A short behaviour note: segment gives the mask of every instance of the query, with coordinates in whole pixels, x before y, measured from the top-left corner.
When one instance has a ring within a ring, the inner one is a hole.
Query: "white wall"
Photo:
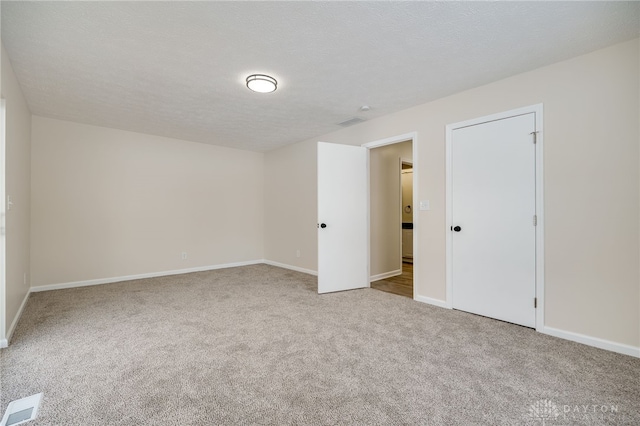
[[[418,233],[419,259],[413,259],[420,278],[414,287],[419,296],[442,300],[446,297],[445,262],[445,125],[537,103],[544,103],[545,135],[545,236],[546,326],[637,348],[640,344],[640,254],[639,97],[639,47],[636,39],[419,106],[268,153],[265,158],[267,194],[285,184],[288,197],[266,198],[266,226],[271,235],[294,234],[309,239],[295,243],[315,247],[315,233],[308,233],[296,225],[315,221],[316,205],[312,202],[301,208],[298,197],[314,200],[316,185],[315,173],[309,173],[315,166],[314,146],[317,140],[356,145],[416,131],[418,144],[419,200],[430,199],[431,211],[421,211]],[[272,169],[284,159],[306,172],[287,174],[287,183]],[[268,258],[285,259],[283,254],[294,249],[289,240],[284,240],[267,251]],[[302,217],[292,224],[282,218],[296,200],[296,210]],[[305,267],[316,269],[315,259],[306,259]],[[300,259],[285,258],[295,267]]]
[[[33,116],[32,136],[32,286],[38,286],[152,273],[263,259],[263,154]],[[180,258],[183,251],[189,256],[185,261]]]
[[[371,257],[370,272],[372,276],[401,271],[401,192],[400,159],[412,160],[412,142],[408,141],[376,148],[370,150],[370,253]]]
[[[6,161],[6,195],[11,197],[13,205],[10,211],[6,211],[6,272],[5,329],[0,334],[0,340],[5,336],[9,338],[29,290],[30,250],[30,169],[31,137],[31,115],[13,71],[11,64],[3,46],[1,46],[1,92],[6,101]],[[25,284],[24,277],[27,272],[27,279]]]
[[[265,154],[265,202],[273,208],[265,209],[265,258],[271,261],[309,270],[317,271],[317,191],[315,186],[311,186],[310,182],[316,182],[317,167],[316,160],[317,152],[315,143],[289,145]],[[300,250],[300,257],[296,257],[296,250]]]

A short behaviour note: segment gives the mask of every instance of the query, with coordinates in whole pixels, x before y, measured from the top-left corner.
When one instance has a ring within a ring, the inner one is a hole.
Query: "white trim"
[[[539,333],[544,327],[545,298],[544,295],[545,274],[544,237],[545,216],[544,201],[544,178],[543,149],[544,145],[543,104],[539,104],[532,106],[535,112],[535,128],[537,132],[536,137],[536,213],[537,217],[536,236],[536,296],[537,300],[536,319],[536,329]]]
[[[413,223],[413,253],[412,253],[414,265],[416,260],[420,261],[419,252],[419,243],[417,228],[419,231],[419,211],[421,210],[415,208],[416,200],[420,205],[420,199],[418,190],[419,186],[418,181],[419,171],[417,166],[418,164],[418,141],[417,132],[412,133],[412,153],[413,175],[413,193],[412,197],[414,206],[412,219]],[[414,298],[418,296],[416,291],[417,283],[420,283],[418,273],[419,267],[413,266],[413,294]]]
[[[452,309],[447,305],[447,302],[443,300],[436,299],[430,298],[425,296],[415,295],[414,300],[419,302],[428,304],[442,308],[448,309]]]
[[[315,271],[287,264],[277,262],[265,259],[265,260],[261,261],[265,264],[273,266],[291,270],[316,276],[318,275],[317,271]]]
[[[5,138],[6,134],[6,100],[0,97],[0,193],[0,348],[7,346],[8,342],[6,323],[6,212],[5,208],[6,194],[6,188],[5,184],[6,174],[5,150],[6,144]]]
[[[0,341],[0,348],[8,347],[8,344],[11,340],[14,331],[21,317],[28,300],[31,293],[30,289],[25,296],[20,306],[18,311],[11,324],[7,332],[6,338]]]
[[[366,288],[371,288],[371,279],[370,281],[371,273],[371,160],[370,149],[366,148],[366,158],[366,230],[366,253],[367,269],[366,273],[369,278]]]
[[[400,268],[399,270],[395,270],[375,275],[371,276],[370,277],[370,282],[373,282],[377,281],[396,276],[402,275],[402,271]]]
[[[231,263],[183,269],[133,275],[107,278],[97,279],[64,283],[53,284],[31,287],[31,292],[38,292],[81,287],[106,284],[141,279],[183,274],[197,272],[228,268],[258,264],[264,263],[262,259],[256,260]]]
[[[370,150],[375,148],[407,141],[412,141],[413,184],[413,196],[414,206],[419,199],[418,182],[419,171],[418,150],[418,133],[416,131],[404,134],[370,142],[360,145]],[[418,243],[418,234],[415,230],[419,230],[419,209],[413,208],[413,225],[414,229],[413,236],[413,253],[414,265],[420,261]],[[417,296],[416,289],[419,279],[418,268],[413,267],[413,294],[414,300]],[[370,239],[370,206],[369,206],[367,218],[369,233],[369,241]],[[370,242],[367,246],[369,262],[370,264]],[[368,186],[370,183],[370,174],[368,170]],[[371,157],[369,153],[368,159]]]
[[[450,231],[452,224],[451,216],[453,211],[452,176],[453,167],[452,160],[452,139],[453,125],[446,125],[446,132],[445,157],[445,244],[445,261],[446,307],[452,310],[453,306],[452,300],[453,296],[452,275],[452,235]]]
[[[640,347],[636,347],[629,345],[614,342],[598,338],[545,326],[539,331],[544,334],[572,341],[594,347],[618,353],[640,358]]]
[[[401,271],[403,267],[403,225],[403,203],[402,196],[403,198],[402,175],[402,169],[403,161],[401,157],[398,157],[399,163],[398,161],[399,171],[398,169],[399,199],[396,207],[399,212],[398,234],[399,232],[398,249],[398,269]],[[371,204],[369,201],[369,211],[371,208]],[[370,172],[369,174],[369,182],[370,180]]]
[[[512,117],[534,113],[541,113],[542,111],[543,104],[537,104],[514,109],[489,115],[458,122],[447,125],[447,129],[451,127],[452,130],[476,125],[488,122],[500,120]]]
[[[544,216],[543,141],[544,137],[543,124],[543,103],[529,106],[447,125],[446,132],[446,224],[446,301],[447,307],[452,308],[453,289],[452,284],[452,235],[449,231],[452,224],[451,217],[453,209],[452,202],[452,185],[451,187],[453,169],[452,160],[452,136],[453,130],[483,123],[531,113],[535,113],[535,130],[537,134],[537,142],[535,147],[536,199],[536,213],[537,217],[536,236],[536,273],[535,292],[537,300],[536,319],[536,331],[541,332],[544,326]]]
[[[417,132],[412,132],[379,140],[374,141],[363,144],[361,146],[369,149],[376,148],[397,143],[404,142],[411,140],[415,141],[417,137]],[[414,156],[413,160],[415,163],[416,159]]]

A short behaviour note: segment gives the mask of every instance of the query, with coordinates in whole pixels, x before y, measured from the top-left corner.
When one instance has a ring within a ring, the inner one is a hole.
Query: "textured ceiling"
[[[640,3],[632,2],[200,2],[0,2],[2,39],[33,114],[249,150],[264,151],[340,129],[338,123],[355,116],[370,119],[639,36]],[[279,80],[278,91],[268,95],[249,92],[243,79],[251,73],[268,73]],[[371,111],[359,112],[361,105],[370,105]]]

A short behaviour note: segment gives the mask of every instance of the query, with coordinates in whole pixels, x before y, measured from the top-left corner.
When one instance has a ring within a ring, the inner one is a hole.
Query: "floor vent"
[[[354,117],[352,118],[351,118],[342,122],[338,123],[338,125],[345,127],[361,123],[362,122],[366,121],[367,120],[358,117]]]
[[[34,395],[10,402],[0,424],[0,426],[13,426],[20,425],[29,421],[34,420],[37,416],[37,414],[43,394],[39,392],[39,394]]]

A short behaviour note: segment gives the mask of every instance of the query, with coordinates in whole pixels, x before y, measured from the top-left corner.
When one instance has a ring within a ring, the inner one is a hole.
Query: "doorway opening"
[[[369,148],[369,186],[370,284],[371,288],[406,297],[414,298],[415,271],[413,266],[416,256],[414,230],[416,216],[414,204],[416,190],[415,149],[415,134],[410,134],[362,145]]]
[[[402,225],[402,233],[401,237],[402,245],[402,258],[403,264],[413,264],[413,210],[414,206],[413,199],[413,163],[409,161],[401,160],[400,176],[401,180],[401,203]]]

